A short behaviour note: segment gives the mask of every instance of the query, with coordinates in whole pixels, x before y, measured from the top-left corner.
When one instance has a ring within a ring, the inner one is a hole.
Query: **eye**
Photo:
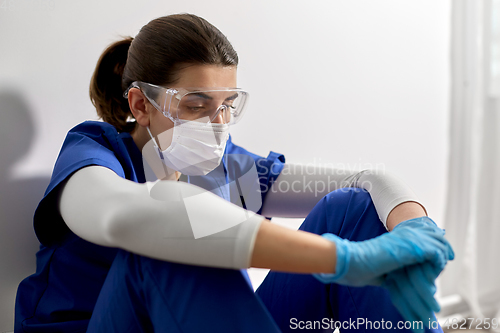
[[[204,110],[204,107],[202,106],[189,106],[187,107],[189,111],[195,112],[199,112]]]
[[[183,104],[182,109],[186,112],[193,113],[206,112],[209,107],[210,106],[206,104],[208,103],[188,103],[184,105]]]
[[[237,109],[236,108],[234,105],[230,104],[225,104],[223,105],[227,106],[230,111],[233,112],[233,110]]]

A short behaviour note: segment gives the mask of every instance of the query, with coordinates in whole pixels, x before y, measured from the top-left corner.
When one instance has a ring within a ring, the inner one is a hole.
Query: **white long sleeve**
[[[155,184],[140,184],[121,178],[109,169],[98,166],[90,166],[79,170],[68,179],[61,191],[59,206],[60,213],[68,227],[77,235],[86,240],[100,245],[121,248],[142,255],[162,260],[196,265],[229,268],[245,268],[249,267],[256,235],[263,217],[239,207],[197,186],[183,182],[169,181],[160,181]]]
[[[387,229],[386,223],[389,213],[399,204],[410,201],[421,204],[412,190],[403,182],[394,176],[383,171],[372,170],[356,171],[301,164],[285,164],[284,169],[270,188],[263,206],[262,215],[278,217],[305,217],[322,197],[332,191],[347,187],[355,187],[364,189],[369,192],[380,219]]]

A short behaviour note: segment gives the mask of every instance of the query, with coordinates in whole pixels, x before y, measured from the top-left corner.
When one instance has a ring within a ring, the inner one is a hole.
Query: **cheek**
[[[172,128],[165,130],[158,134],[158,137],[160,148],[162,151],[166,149],[171,145],[173,134],[173,128]]]
[[[150,124],[150,128],[153,135],[158,139],[161,150],[164,150],[170,146],[172,139],[173,129],[174,125],[172,121],[164,116],[160,112],[156,111],[157,115],[151,118]]]

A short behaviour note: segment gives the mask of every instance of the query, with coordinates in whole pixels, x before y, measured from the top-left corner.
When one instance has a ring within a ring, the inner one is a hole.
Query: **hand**
[[[421,264],[413,265],[405,267],[387,274],[382,286],[389,291],[392,302],[398,310],[405,320],[412,322],[422,322],[424,326],[418,326],[412,325],[414,332],[423,332],[423,328],[428,326],[430,321],[436,320],[433,312],[439,312],[441,308],[433,296],[436,292],[436,288],[434,282],[441,272],[446,262],[442,265],[438,265],[428,262]],[[419,219],[409,220],[402,223],[401,227],[406,228],[420,228],[423,226],[434,229],[436,233],[445,233],[437,227],[433,221],[427,218]],[[447,257],[450,261],[454,259],[454,253],[448,242]]]
[[[436,290],[434,282],[439,274],[440,270],[428,263],[423,263],[404,267],[387,274],[382,286],[388,290],[392,302],[405,320],[412,323],[413,332],[423,332],[425,327],[429,327],[429,322],[435,320],[434,313],[440,311],[440,307],[434,297]]]
[[[433,220],[427,217],[420,217],[418,218],[412,219],[404,221],[395,226],[393,230],[397,228],[412,228],[416,230],[423,230],[432,231],[437,234],[444,236],[445,235],[445,231],[437,226]],[[451,246],[448,241],[445,242],[447,249],[446,251],[447,255],[447,260],[453,260],[455,255],[453,250]]]
[[[337,283],[352,286],[359,286],[372,285],[379,286],[384,282],[385,274],[406,266],[427,262],[436,269],[442,270],[448,260],[453,259],[454,254],[449,243],[444,237],[444,231],[438,228],[431,219],[425,217],[402,222],[397,225],[392,232],[384,234],[373,239],[360,242],[349,241],[332,234],[324,234],[323,237],[335,242],[337,253],[336,270],[334,274],[312,274],[320,281],[326,283]]]

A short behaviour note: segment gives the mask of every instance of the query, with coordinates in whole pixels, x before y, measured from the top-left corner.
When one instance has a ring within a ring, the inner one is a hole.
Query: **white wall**
[[[0,197],[5,204],[1,205],[0,225],[9,226],[18,218],[15,207],[22,205],[24,195],[12,200],[12,189],[22,182],[35,184],[32,192],[38,198],[50,173],[67,130],[85,119],[96,119],[95,112],[88,97],[88,85],[96,62],[103,49],[121,35],[135,35],[150,19],[170,13],[191,12],[205,17],[227,35],[240,55],[239,85],[251,93],[250,109],[241,123],[232,130],[233,141],[258,154],[266,155],[270,149],[285,154],[289,162],[328,163],[355,168],[381,165],[406,181],[426,205],[430,214],[439,222],[443,216],[446,178],[450,1],[418,0],[349,0],[335,1],[258,0],[108,1],[19,0],[0,9],[0,116],[2,162],[0,172],[1,184]],[[0,325],[4,325],[6,312],[0,309]],[[30,199],[30,213],[37,199]]]

